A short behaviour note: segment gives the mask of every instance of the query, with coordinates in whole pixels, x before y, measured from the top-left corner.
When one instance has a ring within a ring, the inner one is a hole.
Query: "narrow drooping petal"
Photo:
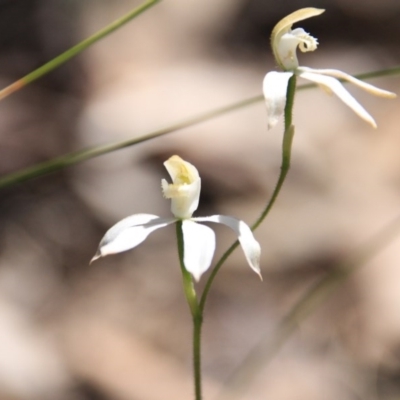
[[[202,274],[210,267],[215,249],[215,234],[213,230],[206,226],[197,223],[191,220],[182,220],[182,227],[184,243],[184,263],[186,268],[192,275],[197,282],[200,279]]]
[[[256,240],[249,226],[244,222],[235,218],[229,216],[217,215],[213,215],[215,216],[194,218],[193,220],[198,221],[203,221],[219,223],[223,224],[227,226],[233,230],[236,234],[243,250],[247,261],[250,267],[259,275],[260,279],[262,279],[260,269],[260,261],[261,249],[259,244]]]
[[[135,247],[144,241],[150,233],[169,224],[174,223],[177,219],[167,219],[161,218],[155,215],[147,214],[137,214],[128,217],[120,221],[108,230],[100,243],[98,250],[92,259],[91,262],[101,257],[126,251]]]
[[[396,98],[397,96],[395,93],[381,89],[375,86],[360,80],[342,71],[334,69],[314,69],[306,67],[300,67],[302,71],[325,75],[344,80],[355,85],[373,95],[381,97],[390,98]]]
[[[293,73],[289,72],[278,72],[272,71],[267,74],[264,79],[263,84],[263,91],[266,103],[268,124],[268,130],[275,126],[278,122],[280,117],[283,115],[286,103],[286,98],[288,82],[291,77],[292,77]]]
[[[304,70],[303,67],[298,69],[298,75],[303,78],[316,83],[324,88],[329,92],[333,92],[348,106],[359,116],[375,128],[377,127],[375,120],[372,117],[361,105],[344,87],[337,79],[332,77],[312,72],[306,72],[310,70],[308,69]]]
[[[201,181],[197,169],[191,164],[185,161],[178,156],[174,155],[164,163],[165,166],[172,179],[173,183],[169,184],[166,180],[162,179],[162,189],[165,197],[171,200],[171,212],[178,218],[190,218],[195,210],[198,208],[201,186]]]

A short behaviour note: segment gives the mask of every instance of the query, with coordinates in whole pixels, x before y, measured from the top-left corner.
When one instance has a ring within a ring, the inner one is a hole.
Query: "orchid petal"
[[[259,244],[256,240],[249,226],[244,222],[233,217],[220,215],[213,215],[215,216],[194,218],[193,220],[198,221],[211,222],[220,223],[225,225],[232,229],[236,234],[243,250],[247,261],[250,267],[257,273],[261,280],[262,280],[260,269],[260,259],[261,249]]]
[[[302,78],[316,83],[324,87],[328,92],[330,91],[334,93],[348,106],[359,116],[375,128],[377,127],[376,123],[372,117],[361,105],[343,86],[337,79],[329,76],[319,74],[314,72],[314,70],[301,67],[298,70],[298,75]]]
[[[186,270],[190,272],[196,281],[200,280],[202,274],[210,267],[214,253],[216,243],[214,230],[204,225],[198,224],[191,220],[182,220],[182,228],[184,244],[184,263]]]
[[[315,69],[304,67],[299,68],[303,71],[315,73],[329,76],[347,81],[355,85],[373,95],[388,98],[396,98],[397,96],[395,93],[378,88],[375,86],[358,79],[342,71],[334,69]]]
[[[127,217],[117,223],[107,231],[100,243],[98,250],[92,259],[91,262],[101,257],[126,251],[135,247],[144,241],[150,233],[158,229],[166,226],[177,221],[174,219],[164,219],[155,215],[147,214],[138,214]]]
[[[286,103],[287,88],[289,79],[293,76],[293,72],[278,72],[272,71],[267,74],[264,79],[263,86],[263,91],[266,103],[267,110],[268,126],[268,130],[275,126],[278,122],[281,115],[283,115]]]

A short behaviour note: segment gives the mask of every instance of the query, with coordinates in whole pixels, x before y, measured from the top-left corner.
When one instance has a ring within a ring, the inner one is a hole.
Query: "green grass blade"
[[[128,147],[136,145],[147,141],[209,120],[260,102],[264,99],[262,95],[258,95],[201,114],[199,115],[151,132],[137,138],[133,139],[85,149],[58,157],[12,173],[0,178],[0,189],[35,178],[90,159]],[[400,66],[392,68],[356,75],[357,79],[367,79],[400,74]],[[300,85],[297,90],[304,90],[312,88],[316,86],[312,84]]]
[[[121,27],[160,1],[161,0],[148,0],[141,5],[114,22],[99,31],[93,35],[74,46],[63,53],[27,75],[1,90],[0,91],[0,100],[1,100],[50,72],[63,64],[80,53],[93,44]]]

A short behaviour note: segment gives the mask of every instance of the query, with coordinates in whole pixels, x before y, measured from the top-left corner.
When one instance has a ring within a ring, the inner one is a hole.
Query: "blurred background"
[[[252,224],[274,188],[280,165],[281,126],[267,132],[265,105],[261,103],[138,146],[134,146],[1,191],[0,203],[0,400],[182,400],[192,398],[191,319],[182,291],[173,226],[154,233],[137,249],[87,265],[105,231],[122,217],[142,212],[169,216],[169,202],[162,198],[159,179],[168,176],[161,163],[175,153],[196,165],[202,177],[203,187],[199,215],[228,214]],[[399,64],[400,4],[397,0],[328,0],[275,2],[267,0],[226,0],[210,1],[165,0],[67,64],[0,103],[0,171],[2,175],[80,148],[136,137],[194,115],[261,93],[263,75],[275,68],[269,44],[270,31],[283,16],[306,5],[327,9],[323,15],[300,24],[320,41],[318,52],[299,55],[300,64],[318,68],[336,68],[354,74]],[[256,344],[271,337],[277,324],[310,285],[331,271],[352,251],[398,215],[400,209],[399,102],[376,98],[350,87],[351,91],[375,118],[379,129],[373,130],[338,100],[317,89],[297,93],[294,118],[296,126],[291,170],[275,207],[256,235],[262,246],[262,284],[249,269],[239,249],[222,268],[211,291],[206,311],[203,338],[204,399],[211,399]],[[400,397],[400,239],[372,258],[299,328],[271,363],[262,365],[243,399],[307,400],[396,399]],[[140,4],[135,0],[0,0],[0,83],[3,88]],[[234,239],[232,233],[217,226],[217,258]],[[377,86],[400,93],[399,78],[373,80]]]

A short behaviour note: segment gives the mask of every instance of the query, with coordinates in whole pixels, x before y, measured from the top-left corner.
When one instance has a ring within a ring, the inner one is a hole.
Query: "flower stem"
[[[296,77],[294,74],[290,79],[288,83],[285,110],[284,114],[285,118],[285,128],[282,145],[282,160],[280,174],[274,190],[266,206],[256,221],[251,228],[253,231],[259,227],[266,217],[274,204],[284,182],[290,167],[291,149],[294,133],[294,127],[292,124],[292,114],[294,103],[294,99],[296,88]],[[221,267],[240,243],[237,241],[231,245],[222,256],[212,271],[207,281],[200,300],[200,309],[203,313],[208,294],[215,278]]]
[[[50,72],[77,55],[96,42],[105,37],[136,17],[161,0],[147,0],[141,5],[88,38],[79,43],[35,70],[31,72],[22,78],[1,90],[0,91],[0,100],[1,100]]]
[[[286,94],[286,101],[284,113],[284,125],[285,133],[287,132],[292,125],[293,114],[294,100],[296,89],[297,78],[295,74],[294,73],[290,79],[289,78]]]
[[[193,316],[193,361],[194,373],[195,395],[195,400],[202,400],[202,392],[201,369],[201,337],[202,323],[203,319],[202,314],[199,313],[197,316]]]
[[[274,204],[277,197],[280,191],[290,168],[291,152],[292,144],[294,133],[294,126],[292,123],[292,117],[296,87],[296,75],[293,75],[290,79],[288,83],[284,116],[284,132],[282,146],[282,160],[279,177],[274,190],[268,203],[258,219],[252,226],[253,232],[263,222]]]
[[[183,280],[184,293],[191,312],[193,324],[193,357],[195,400],[201,400],[202,396],[201,365],[201,333],[203,318],[202,310],[200,309],[192,277],[185,267],[184,260],[184,240],[182,228],[182,221],[178,221],[176,224],[176,229],[179,259]]]

